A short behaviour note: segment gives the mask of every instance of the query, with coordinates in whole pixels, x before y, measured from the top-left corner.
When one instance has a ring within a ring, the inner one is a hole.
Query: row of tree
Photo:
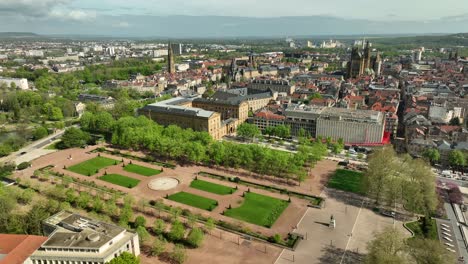
[[[143,116],[137,117],[125,117],[116,121],[109,114],[103,113],[94,114],[86,113],[81,120],[81,125],[84,130],[112,134],[112,143],[119,146],[136,150],[149,151],[160,157],[184,161],[236,168],[243,168],[257,173],[286,178],[293,178],[301,182],[306,175],[304,165],[318,161],[327,153],[326,145],[319,142],[306,142],[298,148],[297,154],[274,150],[256,145],[248,145],[214,141],[207,132],[197,132],[190,129],[184,129],[173,125],[166,127],[159,125]]]

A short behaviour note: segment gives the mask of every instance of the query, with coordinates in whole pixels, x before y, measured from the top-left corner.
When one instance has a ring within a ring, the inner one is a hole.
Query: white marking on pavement
[[[363,199],[362,203],[357,215],[356,220],[351,231],[351,236],[349,238],[343,254],[341,259],[340,264],[342,264],[348,247],[350,242],[352,238],[352,235],[354,231],[354,229],[358,221],[358,219],[360,214],[365,200]]]

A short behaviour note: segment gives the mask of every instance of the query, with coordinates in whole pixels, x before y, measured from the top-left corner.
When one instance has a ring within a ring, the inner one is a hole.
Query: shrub
[[[20,163],[17,167],[18,170],[23,170],[29,167],[30,165],[31,167],[31,163],[29,162],[24,162]]]
[[[197,248],[202,245],[200,244],[202,243],[204,238],[204,234],[202,230],[199,228],[193,228],[190,232],[186,240],[189,245],[195,248]]]

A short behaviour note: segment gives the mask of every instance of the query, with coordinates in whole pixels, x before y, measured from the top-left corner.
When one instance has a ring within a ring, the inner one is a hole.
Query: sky
[[[419,23],[429,23],[436,20],[447,21],[468,20],[468,0],[329,0],[224,0],[0,0],[0,31],[42,31],[39,33],[62,33],[68,29],[72,31],[83,31],[83,27],[92,27],[94,23],[102,23],[106,18],[109,22],[109,33],[117,32],[117,28],[128,30],[133,27],[142,26],[134,21],[135,17],[144,16],[164,16],[179,15],[202,16],[227,16],[256,17],[263,18],[297,16],[320,16],[344,19],[362,19],[380,22],[413,21]]]

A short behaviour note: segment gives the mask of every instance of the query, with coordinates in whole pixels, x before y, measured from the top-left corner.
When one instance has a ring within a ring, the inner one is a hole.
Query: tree
[[[171,241],[179,241],[183,239],[185,234],[185,230],[183,224],[179,221],[177,220],[172,223],[172,224],[168,237]]]
[[[146,225],[146,218],[142,216],[138,216],[135,218],[134,225],[136,227],[141,227],[139,226],[145,227]]]
[[[63,135],[61,144],[64,148],[81,147],[85,145],[90,139],[90,138],[89,134],[85,132],[80,129],[74,127],[70,127],[72,128],[67,129]]]
[[[423,157],[427,159],[431,164],[434,164],[440,160],[440,154],[438,150],[439,149],[433,148],[429,149],[428,149],[423,152]]]
[[[242,136],[240,137],[247,138],[252,140],[257,136],[261,134],[261,133],[257,126],[252,124],[246,123],[242,123],[244,124],[239,125],[237,129],[237,135]]]
[[[122,254],[108,262],[105,264],[140,264],[140,258],[128,252],[124,251]]]
[[[206,221],[205,224],[205,228],[208,233],[209,233],[215,228],[215,224],[213,218],[209,217]]]
[[[408,239],[408,246],[407,250],[412,259],[418,264],[452,264],[457,262],[453,254],[445,249],[445,248],[438,240],[426,239],[412,238],[414,239]]]
[[[150,236],[150,235],[144,226],[138,226],[136,229],[136,231],[139,237],[141,243],[143,243],[147,241]]]
[[[460,119],[459,117],[455,117],[453,118],[449,121],[449,125],[454,126],[460,126],[461,124]]]
[[[290,132],[290,127],[285,125],[279,125],[274,128],[274,133],[276,136],[284,139],[285,138],[290,137],[291,131]]]
[[[383,232],[376,235],[372,241],[368,242],[367,246],[368,254],[365,259],[365,263],[369,264],[373,264],[377,263],[382,264],[400,264],[409,263],[406,258],[404,253],[405,249],[405,245],[404,238],[401,233],[397,230],[392,228],[386,228]]]
[[[180,244],[176,244],[174,247],[173,251],[171,252],[170,256],[172,260],[179,264],[181,264],[185,262],[187,258],[187,255],[186,250],[184,246]]]
[[[150,254],[153,256],[158,256],[164,252],[166,247],[167,241],[161,236],[155,238],[153,244],[151,248]]]
[[[35,140],[36,140],[46,137],[48,134],[48,132],[46,128],[42,126],[40,126],[36,128],[33,134],[34,141]]]
[[[203,231],[199,228],[193,228],[189,234],[187,238],[187,243],[192,246],[192,247],[197,248],[200,246],[203,241],[204,237],[204,235]]]
[[[165,232],[166,228],[166,226],[165,222],[161,219],[156,219],[153,224],[153,232],[157,234],[157,235],[161,235]]]
[[[458,150],[454,150],[449,153],[449,157],[448,157],[450,165],[457,168],[464,167],[466,164],[466,160],[465,155],[460,151]]]

